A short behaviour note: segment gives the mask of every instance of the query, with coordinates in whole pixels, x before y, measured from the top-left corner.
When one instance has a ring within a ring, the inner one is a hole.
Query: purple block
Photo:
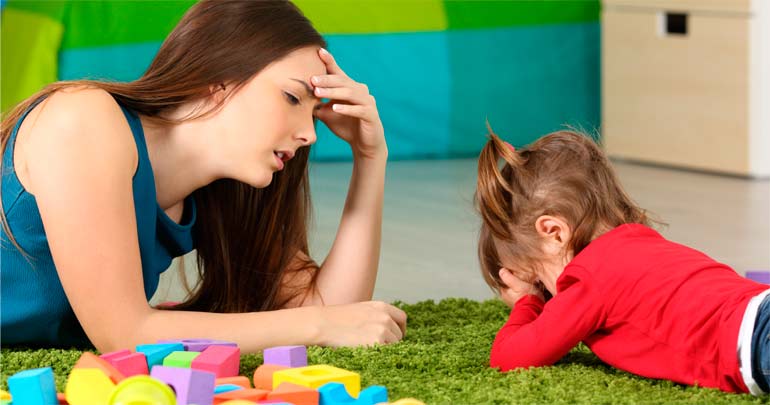
[[[307,351],[305,346],[279,346],[265,349],[263,353],[264,360],[264,364],[280,365],[293,368],[298,367],[303,367],[307,366]]]
[[[172,339],[168,340],[160,340],[156,343],[180,343],[185,347],[185,351],[189,351],[202,352],[207,348],[211,346],[220,346],[237,347],[237,343],[231,342],[218,340],[206,339]]]
[[[212,405],[213,401],[215,384],[215,377],[214,373],[194,369],[159,366],[152,367],[151,377],[161,380],[172,387],[176,393],[177,405],[185,405],[189,404],[204,405]]]
[[[746,278],[750,279],[757,282],[765,284],[770,284],[770,270],[763,271],[746,271]]]

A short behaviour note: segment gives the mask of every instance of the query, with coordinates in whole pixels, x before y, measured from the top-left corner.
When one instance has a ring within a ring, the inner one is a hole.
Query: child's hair
[[[489,128],[489,140],[481,152],[478,163],[478,179],[475,202],[482,219],[478,251],[482,273],[488,285],[495,290],[505,287],[498,274],[501,264],[498,248],[506,249],[506,256],[518,264],[514,273],[523,280],[532,281],[536,278],[542,253],[539,237],[535,227],[536,219],[543,215],[559,216],[566,221],[573,233],[566,249],[576,255],[600,233],[626,223],[650,224],[647,214],[632,201],[622,188],[608,160],[593,140],[587,135],[571,130],[559,131],[546,135],[527,147],[517,150],[500,138]]]

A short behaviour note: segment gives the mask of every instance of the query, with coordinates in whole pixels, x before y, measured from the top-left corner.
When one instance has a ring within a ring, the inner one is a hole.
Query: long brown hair
[[[107,91],[121,104],[159,124],[170,125],[207,116],[220,110],[227,99],[269,64],[300,48],[311,46],[326,47],[325,41],[296,6],[285,0],[256,1],[242,0],[204,0],[191,7],[164,42],[144,75],[136,81],[123,83],[84,80],[54,83],[16,106],[3,118],[1,131],[2,151],[6,148],[14,125],[34,102],[61,89],[79,86],[95,87]],[[309,272],[310,289],[314,288],[318,267],[309,257],[307,229],[311,211],[307,166],[310,147],[300,148],[285,170],[276,174],[268,187],[260,189],[229,179],[220,180],[193,192],[198,211],[194,235],[200,279],[188,300],[176,308],[220,312],[244,312],[279,308],[309,289],[298,288],[288,292],[281,288],[287,272]],[[227,97],[207,111],[199,111],[178,121],[166,118],[168,112],[183,104],[204,99],[211,94],[211,87],[227,82]],[[3,229],[15,244],[4,213],[0,206]]]
[[[542,255],[540,239],[535,228],[536,219],[544,214],[562,217],[573,231],[567,249],[577,255],[602,231],[627,223],[650,224],[647,213],[633,202],[623,189],[607,158],[590,136],[574,131],[559,131],[544,136],[526,148],[516,150],[497,136],[490,128],[489,140],[481,152],[478,162],[478,177],[475,202],[482,219],[478,250],[482,273],[488,285],[496,291],[505,286],[497,274],[502,265],[498,250],[504,247],[506,255],[521,266],[511,271],[524,280],[533,280],[538,272]]]

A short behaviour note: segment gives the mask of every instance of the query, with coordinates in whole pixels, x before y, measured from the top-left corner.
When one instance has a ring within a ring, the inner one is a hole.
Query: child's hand
[[[499,290],[501,299],[511,308],[513,308],[516,302],[525,295],[535,295],[543,299],[543,294],[541,290],[534,285],[534,283],[525,281],[521,279],[508,269],[504,268],[500,268],[499,273],[500,278],[507,287]]]

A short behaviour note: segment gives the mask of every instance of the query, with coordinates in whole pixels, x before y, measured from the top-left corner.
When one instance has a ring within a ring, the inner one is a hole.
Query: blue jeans
[[[752,376],[762,390],[766,393],[770,393],[770,298],[768,295],[762,302],[759,308],[752,336],[751,350],[752,356]]]

